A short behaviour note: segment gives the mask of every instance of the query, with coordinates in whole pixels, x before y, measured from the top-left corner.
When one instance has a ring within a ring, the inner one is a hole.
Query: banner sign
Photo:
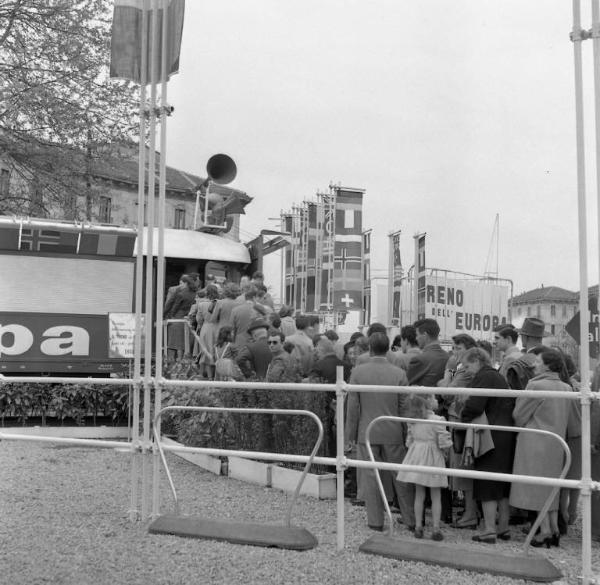
[[[441,276],[427,276],[425,286],[425,307],[426,317],[436,319],[441,329],[440,339],[448,341],[456,334],[466,333],[477,339],[490,339],[494,328],[508,321],[508,300],[509,292],[508,287],[483,281],[448,278]]]
[[[597,297],[588,297],[588,313],[587,317],[588,329],[589,355],[592,359],[597,359],[600,354],[600,317],[598,311],[598,301]],[[566,324],[565,328],[567,332],[576,341],[578,345],[581,345],[580,316],[580,311],[577,311],[571,320]]]
[[[54,313],[0,312],[0,371],[45,371],[50,372],[121,371],[127,362],[114,363],[109,357],[109,328],[107,315],[68,314]]]
[[[134,359],[135,337],[135,313],[109,313],[108,317],[109,325],[109,332],[108,339],[109,343],[108,352],[110,358]],[[144,337],[143,333],[144,323],[144,317],[142,314],[141,331],[142,329],[141,344],[142,348],[144,344]]]

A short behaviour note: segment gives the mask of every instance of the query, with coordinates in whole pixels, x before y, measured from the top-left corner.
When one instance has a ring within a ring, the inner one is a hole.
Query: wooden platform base
[[[456,545],[424,540],[411,539],[410,540],[378,534],[371,537],[360,546],[359,550],[368,554],[374,554],[394,559],[418,562],[489,574],[506,576],[518,579],[525,579],[537,582],[551,582],[561,578],[563,574],[551,563],[545,558],[536,554],[529,555],[501,553],[490,546],[489,551],[475,545],[471,548],[462,548]]]
[[[239,544],[295,550],[308,550],[317,546],[318,542],[315,536],[306,529],[294,526],[272,525],[238,522],[227,520],[212,520],[194,516],[162,515],[151,523],[148,529],[151,534],[169,534],[184,537],[224,541],[235,544]]]

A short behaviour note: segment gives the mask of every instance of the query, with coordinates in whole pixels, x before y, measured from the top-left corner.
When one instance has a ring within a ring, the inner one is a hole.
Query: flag
[[[314,202],[310,202],[306,204],[307,208],[306,212],[307,220],[307,272],[306,295],[306,312],[314,312],[318,310],[316,302],[316,283],[317,261],[317,233],[318,205]]]
[[[141,84],[143,20],[144,10],[146,13],[147,54],[146,65],[146,83],[151,83],[152,27],[153,15],[152,0],[115,0],[111,41],[110,78],[124,78]],[[156,60],[154,64],[157,82],[161,80],[162,29],[164,2],[168,6],[167,13],[167,77],[179,71],[179,62],[184,16],[185,0],[160,0],[157,13],[158,29],[158,37],[155,41],[156,45]]]
[[[425,241],[426,233],[415,235],[415,276],[416,284],[414,293],[415,295],[416,319],[421,319],[425,317],[426,287],[426,273],[425,250]]]
[[[390,253],[389,272],[388,277],[390,285],[392,303],[391,306],[391,316],[392,324],[396,324],[400,323],[401,314],[401,288],[403,273],[403,269],[401,260],[400,241],[401,231],[397,231],[389,235],[389,249]]]
[[[79,245],[77,253],[81,255],[98,255],[124,257],[132,257],[136,238],[136,234],[98,233],[88,233],[84,231],[80,237]]]
[[[334,258],[335,214],[335,199],[332,195],[320,194],[321,224],[319,228],[319,233],[321,241],[320,252],[318,255],[319,266],[320,286],[319,285],[320,295],[319,308],[323,311],[330,311],[333,307],[332,287],[330,285],[333,281]]]
[[[335,232],[333,277],[334,295],[333,303],[336,310],[361,310],[363,305],[362,297],[363,287],[362,264],[362,201],[364,191],[341,188],[336,188],[335,213]]]
[[[59,254],[74,254],[77,252],[78,232],[42,229],[33,228],[23,228],[21,231],[21,240],[20,249],[25,251],[38,252],[49,252]]]
[[[20,226],[13,224],[11,225],[3,225],[0,229],[0,249],[7,250],[19,250],[19,238]]]
[[[371,320],[371,282],[370,265],[371,229],[370,229],[363,232],[363,244],[362,255],[363,277],[363,324],[369,324]]]

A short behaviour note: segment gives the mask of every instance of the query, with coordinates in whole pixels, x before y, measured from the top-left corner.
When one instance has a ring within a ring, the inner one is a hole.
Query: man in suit
[[[348,399],[347,420],[345,441],[347,451],[354,442],[358,442],[358,455],[360,459],[368,460],[365,431],[371,421],[380,416],[403,416],[406,399],[405,394],[369,392],[350,392]],[[401,369],[389,363],[386,357],[389,347],[389,339],[384,333],[376,332],[371,335],[369,339],[371,358],[368,362],[355,366],[349,383],[362,385],[407,386],[406,373]],[[406,453],[403,425],[394,421],[384,421],[376,424],[370,434],[370,441],[375,461],[401,463]],[[373,470],[365,470],[364,489],[368,525],[373,530],[382,531],[384,520],[384,505],[378,488]],[[398,482],[393,478],[392,480],[404,522],[410,529],[414,529],[414,486]]]
[[[439,339],[440,328],[436,320],[427,318],[415,322],[414,326],[416,330],[416,339],[422,353],[413,354],[408,365],[407,373],[409,385],[436,387],[438,381],[444,377],[445,367],[449,357],[447,353],[441,347],[439,343]]]
[[[413,354],[409,362],[407,371],[409,384],[419,386],[437,387],[437,382],[444,378],[445,370],[449,357],[448,353],[441,348],[439,341],[440,327],[436,320],[427,318],[416,321],[414,325],[416,332],[416,340],[422,353]],[[452,501],[451,492],[447,489],[442,489],[442,519],[447,523],[452,523]],[[448,415],[447,407],[443,406],[436,413],[447,419]],[[440,397],[437,402],[442,405],[448,404]]]

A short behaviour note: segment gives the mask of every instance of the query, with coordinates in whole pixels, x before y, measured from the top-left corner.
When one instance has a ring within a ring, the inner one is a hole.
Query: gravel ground
[[[0,583],[4,585],[71,584],[189,585],[193,583],[254,584],[378,584],[421,583],[446,585],[459,582],[466,585],[515,584],[515,580],[416,563],[405,563],[357,552],[358,546],[372,534],[367,528],[364,509],[346,504],[346,547],[342,553],[336,552],[335,502],[301,498],[293,514],[293,522],[310,530],[319,539],[319,546],[311,551],[297,552],[147,534],[147,523],[129,523],[128,518],[130,479],[130,457],[123,453],[100,449],[60,448],[46,444],[5,442],[0,443]],[[243,520],[281,523],[290,497],[282,492],[212,475],[169,454],[170,465],[179,494],[183,512]],[[561,542],[561,547],[543,551],[564,573],[563,583],[576,583],[580,570],[580,528],[577,524]],[[445,541],[472,547],[491,547],[470,542],[472,531],[444,527]],[[497,545],[498,551],[518,553],[524,538],[516,528],[516,541]],[[169,511],[172,502],[163,473],[163,511]],[[595,572],[600,573],[600,544],[594,543]]]

